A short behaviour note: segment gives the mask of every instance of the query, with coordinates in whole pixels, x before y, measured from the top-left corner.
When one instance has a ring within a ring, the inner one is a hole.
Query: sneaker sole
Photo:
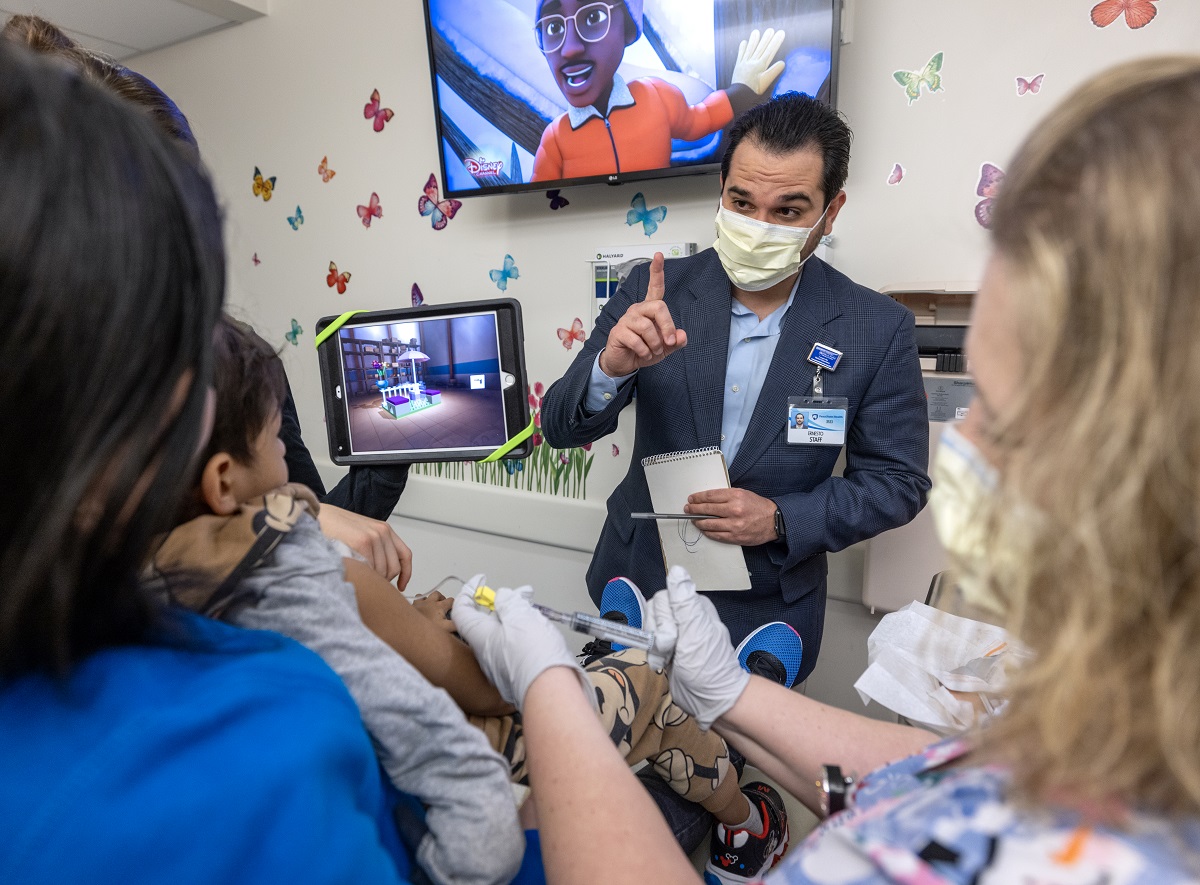
[[[796,630],[788,624],[781,622],[772,622],[757,629],[743,639],[736,649],[739,664],[749,672],[748,661],[751,654],[756,651],[765,651],[775,656],[783,666],[787,674],[787,681],[785,687],[790,688],[794,685],[799,674],[803,658],[803,642]]]
[[[623,616],[627,625],[639,629],[643,626],[645,604],[645,600],[636,584],[624,577],[614,577],[605,586],[602,592],[599,608],[602,617],[611,612],[616,612]],[[623,650],[627,647],[613,642],[611,648],[615,651]]]

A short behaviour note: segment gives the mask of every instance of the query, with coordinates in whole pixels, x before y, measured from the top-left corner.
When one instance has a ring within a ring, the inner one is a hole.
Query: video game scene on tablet
[[[408,322],[344,327],[339,331],[351,450],[355,454],[464,449],[501,446],[507,439],[496,316],[493,312],[447,318],[434,318]]]

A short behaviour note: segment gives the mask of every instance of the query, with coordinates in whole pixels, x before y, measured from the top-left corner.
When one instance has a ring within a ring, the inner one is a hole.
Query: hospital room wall
[[[231,308],[282,349],[308,444],[328,480],[339,474],[328,461],[312,329],[317,318],[354,308],[377,309],[408,305],[414,282],[431,304],[499,296],[488,274],[511,255],[520,272],[505,294],[522,302],[530,381],[548,384],[563,373],[577,350],[564,349],[555,330],[593,319],[588,256],[607,245],[712,241],[719,180],[705,176],[566,190],[570,206],[552,212],[543,193],[470,199],[442,232],[416,212],[417,198],[438,160],[421,0],[273,0],[267,17],[130,60],[174,97],[189,116],[226,209]],[[1137,32],[1118,22],[1102,30],[1088,20],[1093,0],[978,2],[855,0],[848,7],[838,101],[855,133],[847,206],[838,220],[828,260],[853,278],[871,287],[974,284],[986,259],[987,239],[974,214],[982,162],[1006,166],[1020,139],[1050,107],[1087,76],[1123,59],[1200,47],[1200,3],[1162,3],[1157,21]],[[617,432],[594,448],[587,500],[572,500],[414,475],[392,522],[415,550],[414,589],[426,590],[446,575],[486,572],[498,583],[532,583],[544,599],[565,607],[588,607],[582,578],[604,515],[604,499],[625,472],[632,447],[633,417],[626,413]],[[834,702],[849,704],[871,618],[859,603],[863,553],[857,546],[831,557],[831,606],[821,664],[809,687]],[[909,103],[892,72],[919,69],[942,51],[944,91]],[[625,213],[635,192],[670,211],[652,240],[625,224]],[[376,133],[361,111],[374,88],[396,117]],[[252,196],[253,167],[277,179],[271,203]],[[384,216],[364,228],[354,208],[378,193]],[[330,261],[352,276],[344,295],[326,285]],[[1045,73],[1040,92],[1017,95],[1016,79]],[[316,169],[325,156],[337,176],[324,183]],[[284,342],[295,321],[302,328],[294,347]],[[900,184],[887,183],[896,163],[905,169]]]

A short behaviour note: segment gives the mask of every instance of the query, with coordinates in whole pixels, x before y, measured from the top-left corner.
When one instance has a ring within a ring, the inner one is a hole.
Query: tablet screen
[[[452,452],[504,445],[506,441],[506,421],[497,315],[493,310],[447,317],[344,326],[337,331],[341,352],[341,369],[351,454],[414,454],[433,451]]]

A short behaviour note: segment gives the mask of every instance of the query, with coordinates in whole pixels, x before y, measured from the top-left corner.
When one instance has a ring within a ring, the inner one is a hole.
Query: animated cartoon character
[[[670,166],[672,138],[692,141],[724,128],[742,111],[759,103],[786,66],[783,61],[771,64],[785,37],[782,31],[753,32],[741,44],[728,89],[713,92],[697,105],[689,105],[681,90],[658,78],[641,78],[627,83],[616,73],[627,47],[642,35],[644,0],[601,2],[593,0],[534,0],[535,38],[570,108],[545,129],[535,159],[530,181],[579,178]]]

